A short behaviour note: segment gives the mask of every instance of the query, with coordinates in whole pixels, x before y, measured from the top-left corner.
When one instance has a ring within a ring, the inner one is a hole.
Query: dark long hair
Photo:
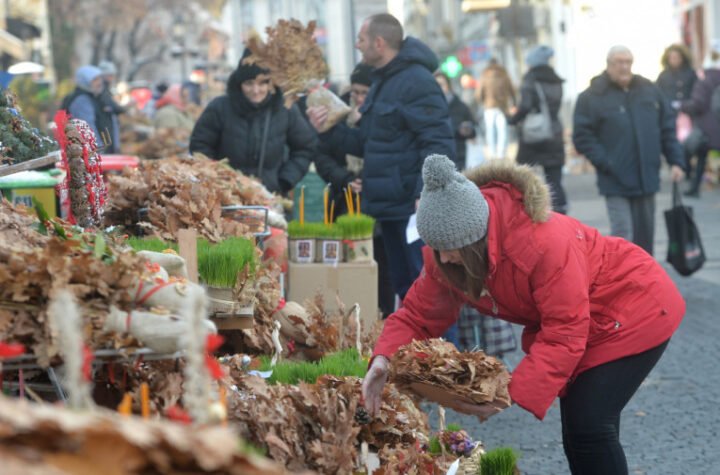
[[[487,239],[484,238],[474,243],[459,249],[462,264],[442,263],[440,259],[440,255],[439,251],[434,251],[435,262],[445,277],[453,286],[462,291],[474,300],[480,299],[489,270],[489,266],[487,246]]]
[[[683,59],[683,63],[681,67],[692,68],[692,58],[691,54],[689,50],[685,45],[681,44],[672,44],[666,48],[663,54],[661,59],[661,63],[664,69],[670,69],[669,60],[669,56],[672,51],[676,51]]]

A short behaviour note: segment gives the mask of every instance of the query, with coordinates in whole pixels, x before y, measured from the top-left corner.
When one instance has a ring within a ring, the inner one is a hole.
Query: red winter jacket
[[[399,347],[417,339],[439,337],[456,321],[462,303],[470,304],[484,314],[494,316],[523,326],[522,347],[526,355],[513,373],[509,389],[512,400],[541,420],[554,400],[579,373],[598,365],[650,349],[668,340],[679,325],[685,311],[685,303],[671,279],[657,262],[642,249],[623,239],[603,236],[596,230],[570,217],[550,212],[550,201],[548,189],[529,169],[502,165],[489,165],[473,170],[469,178],[481,188],[490,208],[488,231],[489,274],[486,281],[486,295],[476,302],[446,281],[434,260],[432,250],[426,247],[424,253],[425,267],[405,298],[402,308],[389,317],[373,353],[390,357]]]

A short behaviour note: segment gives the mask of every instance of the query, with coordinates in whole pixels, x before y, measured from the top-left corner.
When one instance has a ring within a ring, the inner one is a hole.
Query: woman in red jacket
[[[374,350],[374,358],[362,388],[368,411],[376,413],[387,376],[388,358],[401,346],[414,340],[441,336],[454,321],[462,304],[466,303],[487,314],[524,326],[522,345],[526,355],[513,372],[509,390],[512,400],[541,420],[555,398],[560,397],[564,449],[573,474],[627,474],[627,465],[619,437],[620,413],[664,351],[685,312],[685,303],[669,276],[651,256],[635,245],[620,238],[601,236],[598,231],[570,217],[552,212],[549,189],[529,168],[496,162],[470,170],[467,177],[457,173],[448,157],[434,155],[427,158],[423,168],[424,187],[417,212],[418,231],[426,244],[423,271],[410,290],[401,309],[389,317]],[[457,409],[484,419],[500,410],[491,405],[470,406],[458,404]]]

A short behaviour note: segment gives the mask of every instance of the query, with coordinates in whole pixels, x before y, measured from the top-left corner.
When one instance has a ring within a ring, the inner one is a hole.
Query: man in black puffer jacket
[[[592,80],[589,88],[578,96],[574,117],[573,141],[577,151],[585,156],[597,169],[597,183],[601,194],[605,195],[612,235],[622,237],[638,245],[652,255],[654,238],[655,194],[659,191],[661,155],[665,157],[671,168],[672,179],[677,182],[683,178],[685,163],[682,151],[676,137],[675,116],[662,92],[648,79],[632,74],[633,55],[625,46],[615,46],[608,52],[606,71]]]
[[[255,65],[243,64],[243,60],[251,54],[246,49],[236,69],[230,76],[226,94],[211,101],[201,115],[193,130],[190,141],[190,153],[199,152],[213,159],[229,158],[231,166],[246,175],[256,176],[272,192],[287,193],[303,178],[308,169],[317,145],[317,136],[295,104],[289,110],[283,106],[283,93],[278,89],[273,92],[267,71]]]
[[[438,66],[436,55],[423,43],[412,37],[405,38],[402,27],[396,18],[388,14],[377,14],[366,19],[361,28],[356,46],[363,53],[363,62],[375,68],[371,75],[372,85],[363,105],[359,111],[362,115],[358,128],[352,130],[342,123],[320,136],[322,140],[336,150],[362,157],[364,161],[362,173],[362,210],[380,222],[396,293],[403,298],[422,268],[421,240],[411,244],[406,243],[406,230],[409,218],[415,211],[422,187],[421,170],[425,157],[437,153],[455,159],[455,141],[448,114],[448,104],[433,75]],[[327,116],[327,110],[323,108],[308,108],[308,117],[319,131]]]

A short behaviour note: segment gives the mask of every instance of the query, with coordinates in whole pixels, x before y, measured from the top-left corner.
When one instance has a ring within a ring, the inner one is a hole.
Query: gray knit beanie
[[[456,171],[454,163],[447,157],[442,155],[431,155],[426,158],[422,169],[424,184],[417,212],[417,228],[422,240],[434,250],[445,251],[458,249],[474,243],[486,236],[488,224],[489,207],[480,189],[463,175]]]
[[[528,68],[533,68],[539,66],[548,65],[550,60],[554,54],[554,50],[550,47],[545,45],[539,45],[529,51],[526,57],[526,64]]]

